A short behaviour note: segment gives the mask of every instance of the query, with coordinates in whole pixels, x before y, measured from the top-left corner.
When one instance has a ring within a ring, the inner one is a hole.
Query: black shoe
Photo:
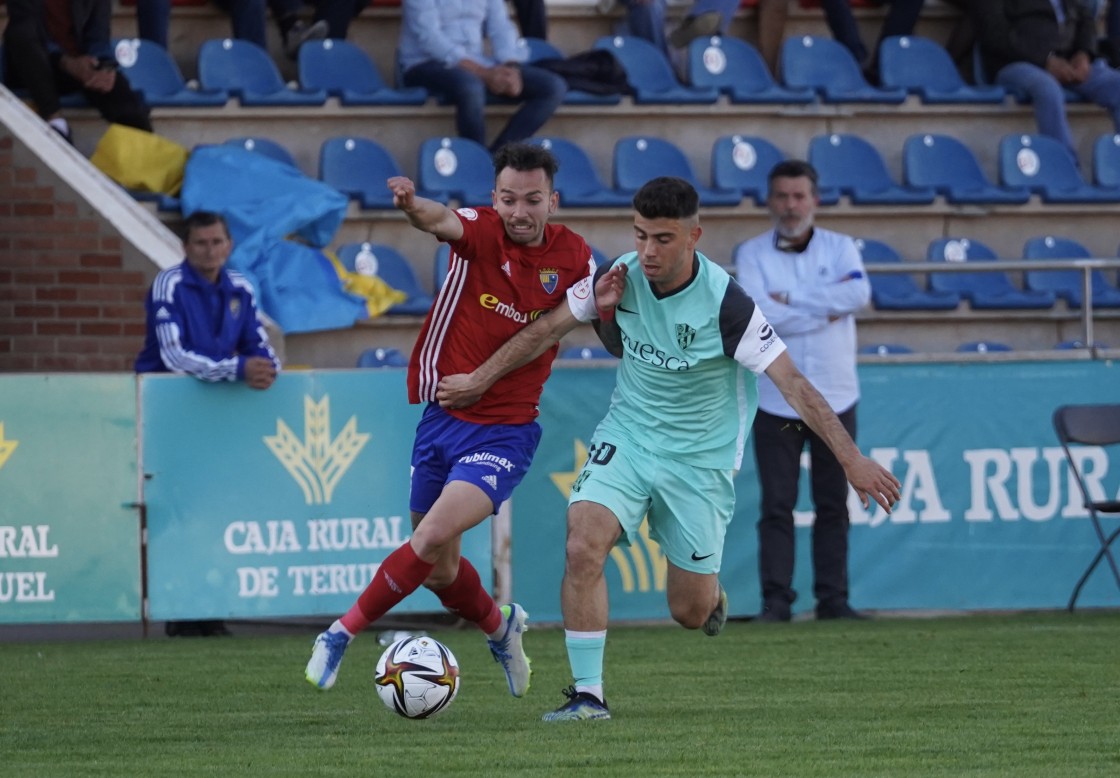
[[[224,621],[216,620],[201,622],[201,632],[202,636],[213,637],[229,637],[233,634],[226,626]]]
[[[168,637],[198,637],[203,635],[203,622],[195,621],[168,621],[165,626],[165,631]]]
[[[837,619],[858,620],[869,620],[870,617],[855,610],[846,602],[836,604],[824,605],[818,604],[816,611],[816,616],[818,620],[833,620]]]
[[[669,36],[669,43],[676,48],[685,48],[696,38],[715,34],[719,32],[722,21],[722,14],[716,10],[696,15],[686,16],[681,23]]]
[[[326,20],[319,20],[310,25],[302,20],[297,20],[286,30],[282,32],[282,44],[286,55],[293,61],[297,59],[300,47],[305,43],[325,39],[329,32],[329,26]]]
[[[779,623],[791,621],[791,612],[789,606],[776,603],[765,603],[763,609],[760,614],[756,617],[755,621],[762,623]]]

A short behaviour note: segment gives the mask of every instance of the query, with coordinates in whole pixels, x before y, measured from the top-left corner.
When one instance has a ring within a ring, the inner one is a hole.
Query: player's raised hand
[[[411,210],[414,205],[416,193],[415,186],[412,180],[403,176],[395,176],[387,179],[387,186],[393,194],[394,200],[394,207],[406,212]]]
[[[628,266],[620,262],[615,264],[597,280],[595,287],[596,305],[601,312],[611,312],[619,304],[626,286],[626,278]]]

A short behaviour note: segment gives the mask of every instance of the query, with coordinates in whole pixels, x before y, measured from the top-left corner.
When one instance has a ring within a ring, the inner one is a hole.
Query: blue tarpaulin
[[[340,278],[320,248],[328,245],[344,218],[348,201],[345,195],[285,164],[243,148],[219,145],[198,147],[188,159],[181,196],[183,214],[205,209],[222,214],[228,221],[234,245],[229,265],[252,278],[263,310],[287,333],[345,328],[366,317],[366,299],[345,292]]]

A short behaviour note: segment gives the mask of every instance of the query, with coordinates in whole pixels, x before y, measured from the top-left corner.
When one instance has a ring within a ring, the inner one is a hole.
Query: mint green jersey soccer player
[[[619,303],[613,310],[596,310],[594,296],[572,298],[517,334],[472,374],[445,377],[436,396],[443,405],[454,407],[473,402],[498,377],[551,345],[582,321],[594,320],[602,342],[622,359],[610,408],[593,435],[587,463],[574,483],[569,501],[565,573],[561,592],[566,644],[574,679],[563,706],[543,716],[549,721],[611,718],[603,694],[602,670],[609,614],[604,564],[612,547],[635,538],[644,515],[667,560],[667,596],[671,616],[684,627],[718,635],[727,619],[727,597],[718,580],[725,532],[735,507],[733,481],[756,408],[756,374],[766,372],[806,423],[832,448],[865,506],[873,499],[888,511],[899,496],[899,482],[884,468],[862,455],[823,397],[794,366],[782,343],[753,301],[726,272],[694,249],[701,234],[697,192],[679,178],[656,178],[634,195],[636,249],[599,271],[595,290],[617,287]]]

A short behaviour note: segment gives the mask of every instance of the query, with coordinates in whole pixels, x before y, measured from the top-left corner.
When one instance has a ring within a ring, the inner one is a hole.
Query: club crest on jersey
[[[687,349],[692,343],[696,335],[696,330],[688,324],[676,324],[676,339],[681,349]]]
[[[235,317],[239,315],[241,306],[241,301],[235,298],[230,300],[229,307],[231,316]]]
[[[554,292],[559,283],[559,274],[557,269],[553,268],[543,268],[539,270],[539,278],[542,286],[546,293],[550,294]]]

